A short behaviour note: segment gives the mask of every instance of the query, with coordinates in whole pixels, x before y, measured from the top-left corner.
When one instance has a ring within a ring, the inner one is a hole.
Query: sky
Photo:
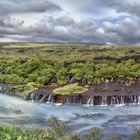
[[[140,0],[0,0],[0,42],[47,42],[75,42],[109,44],[140,45]]]

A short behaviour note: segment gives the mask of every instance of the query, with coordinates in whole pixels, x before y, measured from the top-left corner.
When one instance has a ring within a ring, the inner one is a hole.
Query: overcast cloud
[[[32,0],[0,0],[0,41],[22,41],[45,42],[52,41],[59,42],[86,42],[101,43],[122,44],[140,44],[140,2],[137,0],[86,0],[38,0],[40,1]]]

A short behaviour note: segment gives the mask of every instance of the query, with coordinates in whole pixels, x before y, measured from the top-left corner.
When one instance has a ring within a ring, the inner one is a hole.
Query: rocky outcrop
[[[97,61],[104,60],[111,60],[112,61],[113,60],[117,62],[118,63],[122,62],[120,61],[125,61],[130,59],[134,59],[136,62],[140,62],[140,54],[134,54],[132,55],[126,55],[118,58],[109,56],[98,56],[93,59],[94,61],[97,60],[95,61],[99,60]]]
[[[118,57],[104,56],[97,56],[92,59],[95,61],[107,60],[112,61],[112,60],[117,62],[118,63],[122,62],[123,61],[130,60],[128,59],[133,59],[137,62],[140,62],[140,54],[136,54],[138,53],[134,54],[132,52],[132,50],[129,52],[133,54],[126,55],[121,57],[116,58]],[[85,59],[80,59],[82,60],[77,60],[69,62],[68,61],[64,61],[63,65],[64,63],[64,67],[66,67],[74,63],[85,63],[88,61]]]
[[[72,64],[75,63],[86,63],[88,61],[84,59],[80,59],[82,60],[77,60],[69,62],[65,61],[64,62],[64,67],[68,67],[67,66]]]
[[[54,83],[57,83],[57,77],[56,76],[52,76],[46,84],[47,85]]]

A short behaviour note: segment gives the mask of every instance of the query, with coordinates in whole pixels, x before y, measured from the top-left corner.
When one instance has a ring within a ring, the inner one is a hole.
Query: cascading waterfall
[[[38,95],[39,94],[35,93],[36,101],[37,103],[38,99]]]
[[[138,104],[140,104],[140,95],[138,98]]]
[[[76,102],[76,97],[74,96],[72,96],[72,103],[75,104]]]
[[[130,97],[130,99],[132,104],[134,104],[134,99],[132,94]]]
[[[111,105],[117,104],[116,103],[116,98],[113,96],[111,99]]]
[[[94,105],[93,99],[94,99],[92,95],[88,98],[87,103],[87,105]]]
[[[39,101],[39,102],[43,102],[45,98],[45,96],[43,96]]]
[[[33,92],[30,97],[31,97],[31,100],[32,102],[37,101],[35,102],[39,101],[37,99],[37,93],[35,92]]]
[[[102,103],[101,104],[102,106],[106,106],[107,104],[107,96],[103,96],[102,99]]]
[[[124,104],[124,96],[121,96],[120,104]]]
[[[71,103],[74,104],[75,102],[75,96],[71,96]]]
[[[66,104],[69,104],[70,103],[69,98],[70,97],[67,97],[66,102]]]
[[[52,95],[50,93],[49,96],[47,100],[47,103],[51,103],[52,97]]]
[[[85,100],[86,98],[82,98],[79,96],[77,96],[71,95],[64,98],[62,98],[62,100],[59,100],[60,103],[62,101],[62,103],[71,104],[79,103],[79,104],[83,103],[84,104],[86,103],[88,105],[99,105],[103,106],[112,105],[122,105],[127,104],[131,103],[129,104],[135,104],[133,105],[139,104],[140,106],[140,96],[136,95],[128,94],[126,96],[126,94],[115,96],[117,95],[111,96],[107,96],[107,95],[100,97],[102,96],[96,96],[93,94],[91,94],[87,97],[87,100]],[[55,95],[51,94],[41,94],[36,91],[34,92],[30,95],[30,98],[33,103],[34,102],[39,102],[54,103],[52,102],[56,103],[59,101],[55,98]],[[10,94],[9,90],[10,92],[10,86],[0,85],[0,92],[1,94],[5,94],[9,92]],[[54,100],[55,99],[57,100]]]
[[[54,99],[52,94],[51,102],[54,103]]]
[[[137,96],[134,96],[134,104],[137,104]]]
[[[0,93],[2,93],[2,87],[0,85]]]
[[[116,103],[119,104],[119,100],[116,96]]]
[[[6,87],[4,87],[0,86],[0,93],[5,94],[7,93],[7,91]]]
[[[120,105],[129,104],[140,105],[140,95],[134,94],[128,93],[130,94],[124,93],[121,96],[120,94],[116,95],[105,94],[104,96],[99,96],[95,94],[91,94],[91,93],[87,95],[70,95],[62,97],[56,96],[53,93],[51,94],[47,92],[43,92],[43,95],[42,92],[35,91],[31,93],[28,99],[31,99],[32,102],[38,102],[55,103],[59,103],[74,104],[86,104],[90,106],[95,105],[107,106],[108,105]],[[12,92],[11,87],[12,86],[2,85],[1,83],[0,88],[0,93],[3,94],[9,93]],[[138,94],[140,94],[139,92]]]
[[[111,105],[114,105],[117,104],[115,105],[124,104],[124,97],[123,96],[119,97],[113,96],[111,99]]]
[[[1,92],[2,88],[0,85],[0,90]]]
[[[33,94],[35,93],[32,93],[30,97],[32,102],[34,102],[33,96],[35,96]]]

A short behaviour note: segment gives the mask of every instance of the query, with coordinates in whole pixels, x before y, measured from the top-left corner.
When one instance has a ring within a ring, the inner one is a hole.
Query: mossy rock
[[[66,85],[66,86],[58,88],[53,91],[55,94],[67,95],[68,94],[80,94],[85,92],[88,91],[88,88],[83,87],[78,85],[78,83],[76,83],[74,84]]]
[[[19,85],[13,87],[13,89],[12,87],[10,91],[11,95],[15,95],[22,98],[26,98],[27,95],[32,92],[38,89],[36,84],[32,82],[29,83],[25,85]]]

